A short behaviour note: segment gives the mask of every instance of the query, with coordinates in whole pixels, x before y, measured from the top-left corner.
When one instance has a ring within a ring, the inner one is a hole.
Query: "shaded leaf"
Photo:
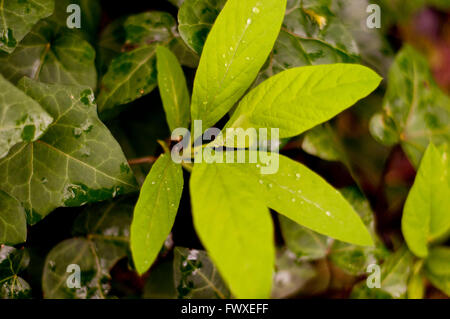
[[[191,111],[193,120],[203,120],[203,125],[205,129],[213,125],[225,115],[251,85],[268,56],[278,35],[286,4],[286,0],[251,0],[247,1],[229,0],[217,19],[208,37],[202,54],[194,83]]]
[[[190,121],[190,97],[185,77],[182,69],[175,55],[167,48],[160,46],[157,49],[157,59],[158,81],[159,89],[170,130],[173,132],[176,128],[188,128]]]
[[[155,260],[173,226],[182,194],[184,180],[181,166],[172,161],[171,157],[167,154],[163,154],[152,167],[150,173],[147,177],[141,190],[140,196],[135,208],[133,222],[131,228],[131,249],[135,266],[139,274],[143,274],[148,270]]]
[[[442,247],[436,247],[431,249],[428,257],[425,262],[425,273],[427,277],[433,285],[442,291],[448,296],[450,296],[450,248],[441,246]]]
[[[0,298],[5,299],[23,299],[31,297],[31,287],[24,279],[18,276],[22,271],[28,267],[30,260],[30,258],[27,250],[23,249],[19,250],[9,246],[2,245],[0,248]]]
[[[371,133],[378,141],[387,145],[400,144],[415,167],[419,166],[420,160],[430,142],[439,145],[450,142],[450,129],[448,123],[450,123],[450,98],[441,91],[433,80],[427,60],[419,53],[410,46],[405,46],[398,54],[390,70],[388,78],[388,87],[384,101],[382,115],[376,115],[371,122]]]
[[[30,0],[26,1],[18,0],[9,0],[3,1],[0,7],[0,50],[11,54],[17,46],[38,21],[51,15],[53,12],[55,4],[54,0]]]
[[[9,155],[0,161],[0,188],[22,202],[26,210],[28,223],[34,224],[56,208],[62,206],[71,207],[108,199],[118,195],[131,192],[136,190],[136,182],[119,146],[104,125],[98,119],[92,91],[86,88],[57,85],[47,85],[25,78],[19,83],[22,90],[40,104],[55,120],[42,138],[35,142],[18,144],[12,149]]]
[[[1,191],[0,192],[0,244],[15,245],[26,241],[27,233],[26,217],[25,210],[17,200],[11,197],[7,194]]]
[[[427,149],[423,157],[413,186],[405,203],[402,220],[402,231],[409,248],[416,256],[424,258],[428,253],[428,244],[446,234],[450,228],[450,173],[449,168],[448,155],[439,151],[433,144],[430,144]]]
[[[6,80],[0,74],[0,158],[6,156],[11,148],[15,145],[21,142],[31,142],[41,137],[53,120],[51,116],[36,102]]]
[[[339,148],[335,140],[333,131],[331,127],[324,125],[320,125],[310,130],[306,133],[302,143],[302,147],[307,153],[328,161],[339,161],[346,157]]]
[[[95,65],[95,51],[88,42],[82,39],[76,35],[65,29],[58,33],[56,25],[48,21],[43,21],[36,25],[33,29],[18,46],[14,53],[9,55],[0,52],[0,72],[11,82],[16,83],[24,76],[47,83],[56,83],[60,84],[88,86],[95,90],[97,83],[97,75]]]
[[[144,288],[143,298],[148,299],[176,299],[178,295],[175,288],[174,275],[174,265],[172,260],[168,260],[163,262],[156,265],[151,269]]]
[[[216,268],[205,251],[195,250],[190,250],[186,248],[175,247],[174,253],[175,255],[173,264],[174,280],[179,299],[213,299],[217,298],[221,299],[230,298],[230,293],[224,282],[220,276]]]

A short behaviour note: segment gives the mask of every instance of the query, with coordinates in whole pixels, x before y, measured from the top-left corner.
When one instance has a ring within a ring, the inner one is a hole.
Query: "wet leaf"
[[[9,0],[3,1],[0,7],[0,50],[11,54],[17,46],[38,21],[51,15],[53,12],[55,4],[54,0],[29,0],[25,1],[21,0]]]
[[[190,121],[190,95],[187,86],[186,80],[182,69],[175,55],[167,48],[160,46],[157,49],[157,59],[158,81],[159,89],[169,127],[172,132],[178,128],[188,128]]]
[[[437,146],[450,142],[450,129],[448,125],[450,121],[450,98],[441,91],[433,80],[428,63],[424,57],[410,46],[405,46],[398,54],[390,70],[388,78],[388,87],[383,106],[383,113],[375,116],[371,122],[371,133],[380,142],[390,146],[399,142],[414,166],[418,167],[421,159],[429,143],[433,142]]]
[[[58,33],[56,24],[49,21],[41,21],[24,39],[16,49],[14,53],[9,55],[0,52],[0,72],[11,82],[16,83],[24,76],[47,83],[54,83],[72,85],[78,85],[87,86],[95,90],[97,83],[97,74],[95,66],[95,51],[89,43],[66,29]]]
[[[45,261],[42,282],[44,297],[52,299],[94,299],[110,297],[110,270],[117,262],[128,254],[129,234],[133,204],[126,199],[95,205],[87,208],[75,222],[74,233],[78,236],[86,236],[65,240],[53,248],[47,256]],[[75,265],[80,266],[80,284],[78,288],[70,285],[76,283],[72,276],[75,271],[68,266]]]
[[[175,255],[173,264],[173,268],[175,285],[179,299],[219,299],[230,298],[230,293],[224,282],[220,276],[217,269],[205,251],[197,250],[192,250],[185,248],[175,247],[174,253]]]
[[[11,148],[15,145],[21,142],[32,142],[41,137],[53,120],[51,116],[35,101],[6,80],[0,74],[0,159],[6,156]]]
[[[11,151],[9,155],[0,161],[0,189],[21,201],[26,210],[28,223],[33,224],[40,220],[56,208],[62,206],[71,207],[108,199],[136,190],[136,182],[119,146],[104,125],[98,119],[92,91],[87,88],[57,85],[47,85],[25,78],[20,83],[21,89],[29,96],[39,103],[55,120],[42,138],[35,142],[18,144]]]
[[[169,154],[163,154],[152,167],[150,173],[147,177],[141,190],[140,196],[135,208],[133,223],[131,229],[131,249],[135,266],[139,274],[143,274],[148,270],[155,260],[174,224],[183,189],[183,175],[181,166],[173,161]]]
[[[22,278],[18,275],[29,266],[30,258],[27,250],[23,249],[19,250],[9,246],[2,245],[0,248],[0,298],[5,299],[23,299],[31,297],[31,286]]]
[[[204,47],[194,83],[191,110],[192,120],[202,120],[204,129],[212,126],[226,114],[251,85],[268,56],[277,37],[284,13],[286,4],[286,0],[249,0],[244,2],[239,0],[229,0],[220,14],[211,31]]]
[[[15,245],[26,241],[27,233],[26,216],[25,211],[21,204],[18,201],[7,194],[1,191],[0,192],[0,244]]]

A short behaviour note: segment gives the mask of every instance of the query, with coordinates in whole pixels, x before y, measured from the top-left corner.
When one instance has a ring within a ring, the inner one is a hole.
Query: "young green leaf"
[[[428,62],[422,55],[410,46],[405,46],[398,54],[390,70],[388,78],[388,87],[383,105],[383,113],[375,115],[370,126],[372,135],[383,144],[392,145],[399,142],[409,158],[415,167],[419,166],[420,160],[430,142],[439,145],[443,143],[450,143],[450,131],[447,126],[450,121],[450,98],[442,92],[433,79]]]
[[[431,249],[428,257],[425,262],[425,272],[427,277],[431,282],[435,286],[444,292],[448,296],[450,296],[450,247],[436,247]]]
[[[55,120],[44,135],[38,140],[32,143],[22,143],[13,147],[8,156],[0,160],[0,188],[20,201],[26,210],[28,223],[34,224],[56,208],[62,206],[71,207],[112,198],[121,194],[136,191],[136,181],[118,144],[104,125],[98,118],[92,91],[85,87],[50,85],[24,78],[20,83],[20,88],[29,96],[39,103]]]
[[[446,233],[450,228],[450,183],[448,182],[450,178],[449,163],[448,164],[447,154],[441,152],[431,143],[427,149],[423,157],[413,186],[409,194],[405,204],[402,221],[402,231],[409,248],[416,256],[424,258],[428,253],[428,244]]]
[[[272,48],[280,29],[286,6],[286,0],[229,0],[217,19],[207,39],[200,61],[194,85],[191,110],[192,120],[203,120],[204,130],[213,125],[225,115],[235,103],[239,100],[255,79],[260,69],[266,60]]]
[[[375,72],[361,65],[341,64],[308,66],[290,69],[270,78],[254,89],[242,99],[227,126],[235,128],[279,128],[280,138],[296,136],[311,128],[328,120],[368,95],[377,88],[381,79]]]
[[[31,0],[27,1],[13,0],[2,1],[0,8],[0,50],[8,53],[12,53],[20,42],[38,21],[49,16],[53,13],[55,2],[54,0]]]
[[[367,246],[374,245],[370,234],[361,219],[349,203],[345,200],[343,196],[318,175],[303,165],[284,156],[279,155],[279,170],[273,174],[261,175],[261,168],[266,165],[260,162],[256,164],[225,164],[229,176],[246,176],[246,183],[253,185],[249,190],[269,207],[299,224],[317,232],[339,240],[358,245]],[[268,155],[260,151],[259,157]],[[249,152],[246,156],[257,158]]]
[[[179,299],[230,299],[230,293],[228,289],[219,274],[215,266],[205,251],[194,250],[190,250],[186,248],[175,247],[173,265],[174,279]]]
[[[255,196],[253,184],[243,172],[231,172],[226,164],[195,164],[191,178],[190,185],[194,224],[197,232],[208,253],[235,297],[240,298],[269,298],[271,291],[272,279],[275,256],[272,220],[268,210],[262,201],[260,196]]]
[[[168,49],[159,45],[157,48],[157,59],[158,83],[159,89],[170,130],[173,131],[177,128],[188,128],[190,120],[190,98],[185,77],[182,69],[175,55]]]
[[[52,122],[53,118],[35,101],[29,97],[23,92],[6,80],[0,75],[0,128],[0,159],[7,155],[10,149],[15,145],[21,142],[31,142],[41,137],[44,132]]]
[[[26,219],[25,210],[18,201],[7,194],[0,190],[0,245],[6,244],[7,245],[15,245],[26,241],[27,234]]]
[[[26,268],[27,268],[30,262],[30,257],[28,251],[24,249],[19,250],[9,246],[1,245],[0,248],[0,299],[27,299],[31,297],[31,286],[22,278],[18,275]]]
[[[97,74],[95,66],[95,51],[89,43],[78,36],[65,29],[57,33],[57,25],[49,21],[45,20],[38,23],[19,45],[13,54],[8,55],[0,52],[0,72],[11,82],[16,83],[24,76],[50,84],[56,83],[61,84],[87,86],[95,91],[97,84]]]
[[[182,193],[183,187],[183,175],[181,166],[173,162],[169,155],[163,154],[155,163],[146,179],[141,191],[140,196],[135,208],[133,222],[131,228],[131,249],[135,266],[139,274],[145,273],[153,263],[171,230],[174,223]]]

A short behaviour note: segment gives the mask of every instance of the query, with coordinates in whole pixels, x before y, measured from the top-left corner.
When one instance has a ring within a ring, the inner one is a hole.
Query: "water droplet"
[[[292,202],[296,202],[296,199],[294,198],[292,198]]]
[[[233,47],[230,47],[230,51],[233,51]]]
[[[248,61],[252,59],[249,57],[244,58]]]
[[[252,21],[253,20],[249,19],[247,21],[247,25],[250,25]]]
[[[262,184],[264,183],[263,180],[259,180],[259,183]]]
[[[155,181],[151,181],[153,182],[150,184],[154,185],[155,183]]]
[[[252,11],[257,14],[260,12],[259,8],[255,7],[253,7]]]
[[[327,216],[331,216],[331,214],[328,210],[326,213]]]
[[[225,60],[226,56],[224,53],[222,56]]]
[[[167,191],[170,191],[170,188],[167,188]]]
[[[302,193],[302,190],[300,190],[296,191],[300,194]]]
[[[272,188],[274,186],[272,184],[268,184],[269,188]]]
[[[299,180],[301,176],[298,172],[296,175],[297,180],[298,178]]]
[[[206,105],[209,103],[206,101],[204,101],[203,104]]]

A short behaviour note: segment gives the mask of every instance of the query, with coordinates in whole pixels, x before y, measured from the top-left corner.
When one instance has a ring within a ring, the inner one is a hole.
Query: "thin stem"
[[[135,165],[148,164],[152,164],[156,162],[157,158],[158,157],[152,156],[147,156],[149,157],[145,157],[134,159],[128,160],[128,164],[131,166]]]

